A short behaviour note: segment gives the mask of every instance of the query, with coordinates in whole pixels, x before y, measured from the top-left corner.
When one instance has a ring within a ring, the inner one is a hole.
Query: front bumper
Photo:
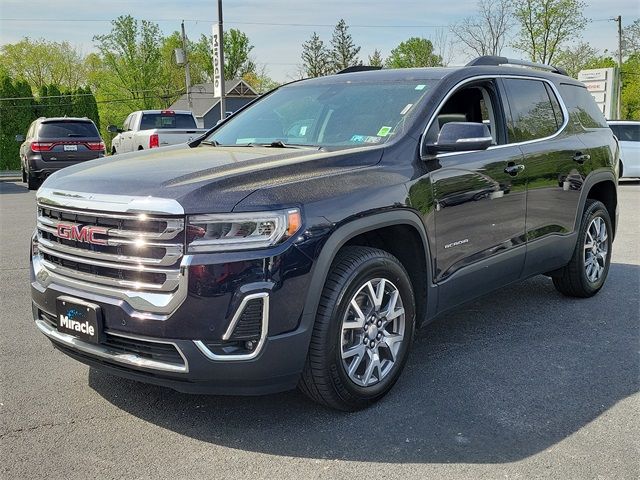
[[[134,309],[125,298],[112,297],[105,292],[90,291],[79,284],[63,284],[48,276],[44,285],[37,255],[32,260],[32,287],[33,315],[37,327],[60,351],[90,366],[127,378],[169,387],[182,392],[225,394],[265,394],[295,388],[305,361],[310,337],[310,326],[301,322],[303,305],[310,279],[311,261],[294,246],[290,245],[258,255],[254,252],[213,255],[198,255],[191,257],[181,282],[180,304],[173,304],[174,310],[163,314],[152,314]],[[59,332],[56,327],[56,299],[61,296],[70,296],[99,305],[103,315],[104,333],[114,341],[96,345]],[[248,299],[261,298],[266,306],[266,315],[259,344],[251,353],[226,356],[207,347],[228,340]],[[147,353],[155,348],[159,351],[157,357]],[[176,349],[168,355],[163,346]]]

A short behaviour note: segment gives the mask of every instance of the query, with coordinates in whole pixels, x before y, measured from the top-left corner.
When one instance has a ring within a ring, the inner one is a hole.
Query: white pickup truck
[[[117,133],[111,143],[111,154],[123,153],[189,142],[204,133],[208,130],[196,128],[196,121],[191,111],[157,110],[143,110],[132,112],[126,119],[122,128],[112,125],[108,125],[108,132]]]

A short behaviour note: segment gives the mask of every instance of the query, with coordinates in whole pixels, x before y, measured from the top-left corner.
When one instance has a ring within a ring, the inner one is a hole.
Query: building
[[[221,119],[220,110],[220,98],[214,97],[213,90],[213,83],[196,84],[191,87],[191,92],[192,108],[189,108],[189,103],[185,93],[168,108],[174,110],[191,110],[196,118],[198,128],[209,128],[214,126]],[[226,92],[225,101],[225,108],[227,112],[234,112],[236,111],[259,96],[257,92],[248,84],[243,79],[235,79],[225,82],[225,88]]]

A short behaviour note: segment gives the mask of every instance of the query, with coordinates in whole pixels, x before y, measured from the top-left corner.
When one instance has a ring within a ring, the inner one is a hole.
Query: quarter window
[[[512,120],[509,130],[509,142],[523,142],[548,137],[559,131],[559,120],[562,125],[562,115],[559,105],[555,107],[548,93],[544,82],[524,79],[505,79],[504,81],[508,94],[508,99],[511,110]],[[556,105],[557,101],[554,95]]]

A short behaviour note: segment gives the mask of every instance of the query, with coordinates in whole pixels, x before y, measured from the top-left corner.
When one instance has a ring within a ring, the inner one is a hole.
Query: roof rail
[[[350,73],[364,71],[379,70],[383,68],[380,66],[354,65],[356,66],[350,66],[344,69],[337,72],[335,73],[338,74]]]
[[[567,72],[563,68],[545,64],[527,61],[525,60],[515,59],[499,56],[480,56],[469,62],[466,66],[491,66],[510,65],[514,65],[540,69],[563,75],[568,76]]]

